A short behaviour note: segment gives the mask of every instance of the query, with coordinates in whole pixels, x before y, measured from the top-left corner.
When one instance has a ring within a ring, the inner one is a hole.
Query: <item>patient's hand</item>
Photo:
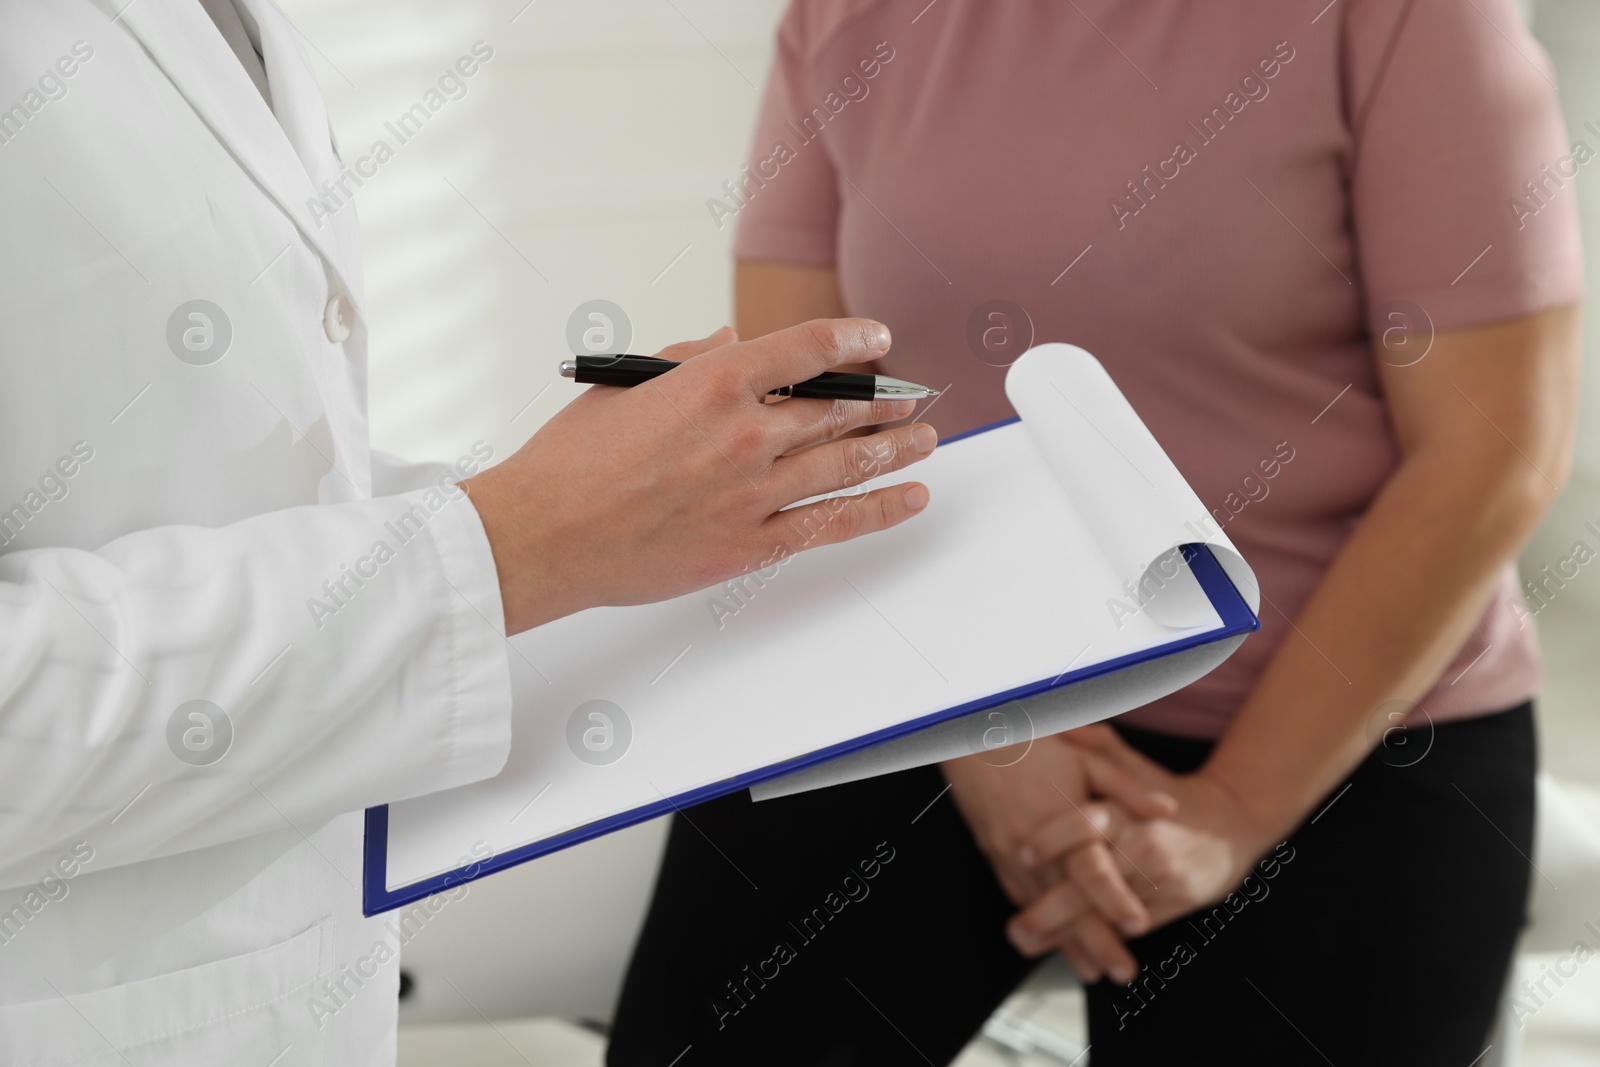
[[[1089,779],[1105,775],[1098,765],[1107,762],[1150,788],[1176,798],[1176,813],[1143,818],[1115,800],[1101,799],[1085,805],[1085,810],[1105,821],[1118,868],[1147,909],[1151,926],[1162,925],[1200,907],[1220,900],[1238,885],[1254,861],[1280,839],[1281,829],[1261,826],[1219,780],[1202,771],[1175,776],[1126,745],[1109,727],[1095,726],[1065,735],[1078,751]],[[1034,898],[1008,926],[1008,935],[1021,950],[1066,949],[1082,941],[1080,930],[1093,927],[1096,916],[1084,906],[1082,890],[1074,878]],[[1039,865],[1071,860],[1082,848],[1078,820],[1058,817],[1040,825],[1028,840]]]
[[[1009,898],[1022,909],[1042,899],[1070,900],[1080,921],[1058,946],[1086,981],[1096,981],[1102,973],[1133,975],[1136,966],[1115,931],[1131,937],[1149,928],[1149,914],[1118,867],[1099,828],[1092,821],[1091,795],[1115,798],[1121,808],[1151,819],[1169,815],[1176,809],[1171,798],[1107,759],[1084,760],[1084,753],[1056,735],[1035,740],[1025,751],[1019,746],[945,763],[943,769],[958,807]],[[1054,852],[1047,863],[1030,854],[1030,838],[1047,825]],[[994,765],[1015,751],[1020,758],[1007,765]]]

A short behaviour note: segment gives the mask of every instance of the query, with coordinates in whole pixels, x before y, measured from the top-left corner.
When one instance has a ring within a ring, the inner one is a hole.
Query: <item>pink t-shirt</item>
[[[740,258],[836,266],[848,312],[887,322],[895,337],[884,371],[948,390],[925,415],[944,436],[1013,415],[1002,391],[1005,364],[1031,339],[1077,343],[1098,357],[1259,576],[1265,596],[1261,632],[1201,682],[1124,718],[1145,727],[1201,738],[1220,735],[1363,512],[1399,459],[1377,379],[1373,337],[1388,336],[1383,359],[1405,365],[1424,351],[1428,333],[1500,320],[1580,300],[1583,282],[1570,184],[1582,159],[1565,142],[1547,59],[1506,0],[1228,0],[1209,4],[1184,0],[794,0],[784,20],[749,168],[711,210],[726,225],[736,216]],[[1509,566],[1490,607],[1422,707],[1435,722],[1503,709],[1532,696],[1540,673],[1533,628],[1508,606],[1520,596]]]

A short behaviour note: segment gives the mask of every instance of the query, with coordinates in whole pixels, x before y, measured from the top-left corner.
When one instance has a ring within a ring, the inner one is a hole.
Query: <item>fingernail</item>
[[[1110,813],[1102,808],[1091,808],[1087,814],[1088,820],[1095,829],[1102,832],[1106,831],[1110,825]]]
[[[1031,869],[1037,864],[1037,856],[1034,850],[1029,846],[1022,846],[1019,850],[1017,856],[1018,862],[1025,868]]]
[[[1144,922],[1139,920],[1129,920],[1122,925],[1122,930],[1125,935],[1131,937],[1137,937],[1143,935],[1146,931],[1146,927]]]
[[[904,501],[910,511],[916,512],[925,508],[929,501],[929,491],[921,484],[912,486],[904,492]]]
[[[872,348],[878,352],[886,352],[890,347],[892,339],[889,329],[881,323],[876,323],[872,331]]]
[[[1132,981],[1137,973],[1123,964],[1117,964],[1111,970],[1111,974],[1114,980],[1121,984],[1126,985]]]
[[[930,453],[937,444],[938,436],[935,430],[926,424],[919,424],[911,431],[911,438],[913,446],[918,453],[923,454]]]
[[[1007,933],[1008,938],[1016,949],[1023,954],[1028,955],[1037,953],[1042,946],[1034,936],[1022,927],[1014,926],[1008,928]]]
[[[892,401],[891,412],[896,419],[903,418],[911,414],[916,406],[916,401],[908,400]]]

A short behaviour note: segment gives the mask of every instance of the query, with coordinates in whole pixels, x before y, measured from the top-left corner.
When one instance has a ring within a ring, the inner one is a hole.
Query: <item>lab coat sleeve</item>
[[[335,814],[461,785],[496,774],[509,751],[511,697],[501,601],[493,559],[476,510],[461,490],[418,471],[430,488],[369,500],[274,511],[218,528],[166,526],[131,533],[92,551],[51,547],[0,556],[0,886],[28,882],[83,840],[94,848],[96,870],[289,827],[305,830]]]
[[[474,468],[466,466],[459,472],[446,463],[438,462],[414,463],[388,453],[373,451],[371,457],[372,495],[377,496],[397,495],[446,482],[455,482],[476,472]],[[463,462],[471,464],[470,458],[465,458]]]

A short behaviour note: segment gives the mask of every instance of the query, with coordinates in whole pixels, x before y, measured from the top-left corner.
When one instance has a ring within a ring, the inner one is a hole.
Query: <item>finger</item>
[[[1088,911],[1087,902],[1073,882],[1063,881],[1053,886],[1011,920],[1007,925],[1007,937],[1018,951],[1025,955],[1035,957],[1043,954],[1060,942],[1069,925]]]
[[[1113,867],[1123,882],[1140,902],[1148,916],[1151,905],[1160,892],[1160,887],[1149,875],[1146,868],[1158,870],[1150,864],[1159,861],[1160,857],[1146,854],[1148,840],[1140,836],[1140,831],[1151,824],[1128,822],[1125,812],[1112,820],[1111,836],[1107,842]],[[1149,916],[1147,923],[1146,932],[1154,922],[1154,916]],[[1061,864],[1066,866],[1071,854]]]
[[[1027,907],[1045,891],[1045,885],[1028,872],[1016,869],[1008,865],[996,865],[995,869],[1003,890],[1013,905],[1019,909]]]
[[[1042,868],[1080,847],[1104,840],[1103,833],[1110,825],[1110,814],[1103,805],[1090,805],[1086,807],[1079,806],[1057,813],[1035,830],[1019,850],[1017,859],[1020,865],[1029,869]]]
[[[774,488],[786,503],[857,486],[876,477],[902,469],[927,457],[937,445],[937,433],[928,424],[918,423],[910,426],[894,428],[863,437],[846,438],[780,458],[772,468]]]
[[[1065,731],[1060,736],[1079,747],[1099,751],[1110,751],[1119,746],[1125,744],[1115,729],[1105,722],[1100,722]]]
[[[1080,761],[1091,791],[1094,795],[1115,800],[1139,818],[1169,818],[1177,813],[1178,803],[1172,795],[1161,788],[1153,773],[1147,770],[1136,773],[1097,752],[1084,752]],[[1166,776],[1162,770],[1161,779]]]
[[[1058,948],[1085,987],[1099,982],[1103,973],[1100,967],[1095,963],[1094,958],[1082,945],[1077,936],[1071,936]]]
[[[785,452],[837,438],[855,429],[902,420],[914,411],[917,402],[911,400],[866,402],[851,400],[824,400],[804,398],[790,398],[769,406],[780,448]]]
[[[1092,907],[1127,936],[1139,936],[1149,929],[1150,917],[1147,909],[1123,876],[1109,849],[1101,843],[1070,852],[1066,859],[1067,870],[1074,884]]]
[[[927,487],[914,482],[878,489],[861,496],[831,498],[814,504],[779,512],[764,523],[763,534],[786,546],[789,553],[846,541],[895,526],[924,509],[930,500]]]
[[[1038,880],[1032,873],[998,857],[992,848],[985,848],[984,853],[991,871],[1008,900],[1019,909],[1024,908],[1037,897],[1042,888]]]
[[[1069,741],[1080,749],[1098,756],[1149,784],[1159,784],[1171,777],[1170,772],[1126,743],[1114,729],[1103,723],[1068,731],[1065,735]]]
[[[736,342],[739,338],[731,326],[724,325],[705,338],[673,344],[657,353],[658,358],[675,362],[683,362]]]
[[[1083,917],[1071,928],[1070,937],[1076,940],[1090,960],[1091,964],[1119,983],[1128,984],[1138,975],[1137,961],[1124,943],[1101,917],[1091,914]]]
[[[1119,803],[1093,801],[1056,814],[1036,828],[1019,851],[1019,864],[1025,867],[1042,867],[1062,860],[1075,850],[1090,844],[1114,842],[1129,823],[1128,812]]]
[[[815,320],[753,339],[714,357],[718,364],[724,364],[742,390],[759,401],[772,389],[801,382],[841,365],[875,360],[889,350],[891,338],[887,327],[872,319],[846,319]]]

